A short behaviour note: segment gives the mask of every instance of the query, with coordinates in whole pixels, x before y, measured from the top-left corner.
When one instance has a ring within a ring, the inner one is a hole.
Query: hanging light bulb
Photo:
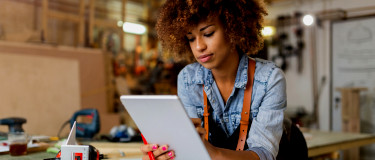
[[[129,33],[141,35],[145,33],[146,31],[146,27],[143,25],[134,23],[126,22],[123,25],[123,31]]]
[[[261,30],[261,34],[265,37],[268,37],[273,36],[275,32],[275,28],[271,26],[266,26]]]
[[[314,17],[312,15],[308,14],[304,16],[303,19],[303,23],[307,26],[309,26],[313,24],[314,22]]]

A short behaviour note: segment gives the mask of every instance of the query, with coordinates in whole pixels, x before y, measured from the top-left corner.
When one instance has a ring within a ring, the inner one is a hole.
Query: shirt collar
[[[248,71],[248,57],[246,54],[242,54],[240,57],[239,68],[238,66],[235,82],[234,87],[238,88],[242,88],[245,89],[247,83],[248,77],[247,79],[248,74],[247,69]],[[211,70],[205,68],[201,65],[199,65],[199,67],[194,77],[194,78],[193,82],[197,84],[203,84],[208,87],[212,86],[214,80],[212,74]]]
[[[248,77],[248,62],[249,60],[247,55],[243,53],[240,59],[239,66],[237,71],[236,78],[234,86],[237,88],[241,88],[245,89],[247,83]]]

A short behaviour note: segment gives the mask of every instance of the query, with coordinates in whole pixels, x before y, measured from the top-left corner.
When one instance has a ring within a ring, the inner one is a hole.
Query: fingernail
[[[169,152],[168,155],[170,157],[172,157],[172,152]]]
[[[162,147],[162,149],[164,152],[167,148],[166,147]]]
[[[154,150],[158,148],[157,145],[153,145],[152,148]]]
[[[174,157],[169,158],[172,159],[174,159]]]

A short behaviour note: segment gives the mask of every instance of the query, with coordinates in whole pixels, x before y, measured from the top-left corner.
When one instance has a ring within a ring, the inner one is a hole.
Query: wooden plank
[[[84,45],[84,38],[85,34],[84,30],[85,20],[85,2],[84,0],[80,0],[79,7],[79,16],[78,33],[78,45],[79,47],[83,47]]]
[[[48,0],[43,0],[42,3],[42,42],[46,42],[47,41],[48,33],[48,13],[49,15],[48,6]]]
[[[94,28],[95,12],[95,0],[90,0],[89,3],[89,25],[88,29],[89,45],[90,46],[92,47],[94,42],[93,32]]]
[[[69,13],[65,13],[57,11],[51,10],[49,12],[49,17],[65,21],[70,21],[75,23],[79,23],[80,22],[80,18],[77,15]]]
[[[96,26],[105,28],[109,28],[118,29],[117,22],[118,21],[112,20],[107,20],[99,19],[95,19],[94,24]]]
[[[122,0],[121,18],[122,22],[125,23],[126,21],[126,8],[127,0]],[[120,48],[121,50],[125,50],[125,34],[121,26],[120,37]]]
[[[367,90],[367,88],[338,88],[335,90],[337,90],[341,92],[341,97],[342,121],[342,129],[344,132],[359,133],[360,131],[360,91],[365,90]],[[344,159],[359,159],[359,148],[354,148],[344,152]]]

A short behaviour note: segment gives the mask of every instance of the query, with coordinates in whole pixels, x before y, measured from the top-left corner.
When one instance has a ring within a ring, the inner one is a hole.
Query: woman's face
[[[232,60],[236,58],[238,54],[234,54],[235,50],[230,46],[230,44],[226,38],[224,31],[219,19],[215,18],[214,20],[210,21],[205,21],[201,22],[186,35],[190,45],[193,54],[198,63],[199,63],[208,69],[221,69],[232,62]]]

